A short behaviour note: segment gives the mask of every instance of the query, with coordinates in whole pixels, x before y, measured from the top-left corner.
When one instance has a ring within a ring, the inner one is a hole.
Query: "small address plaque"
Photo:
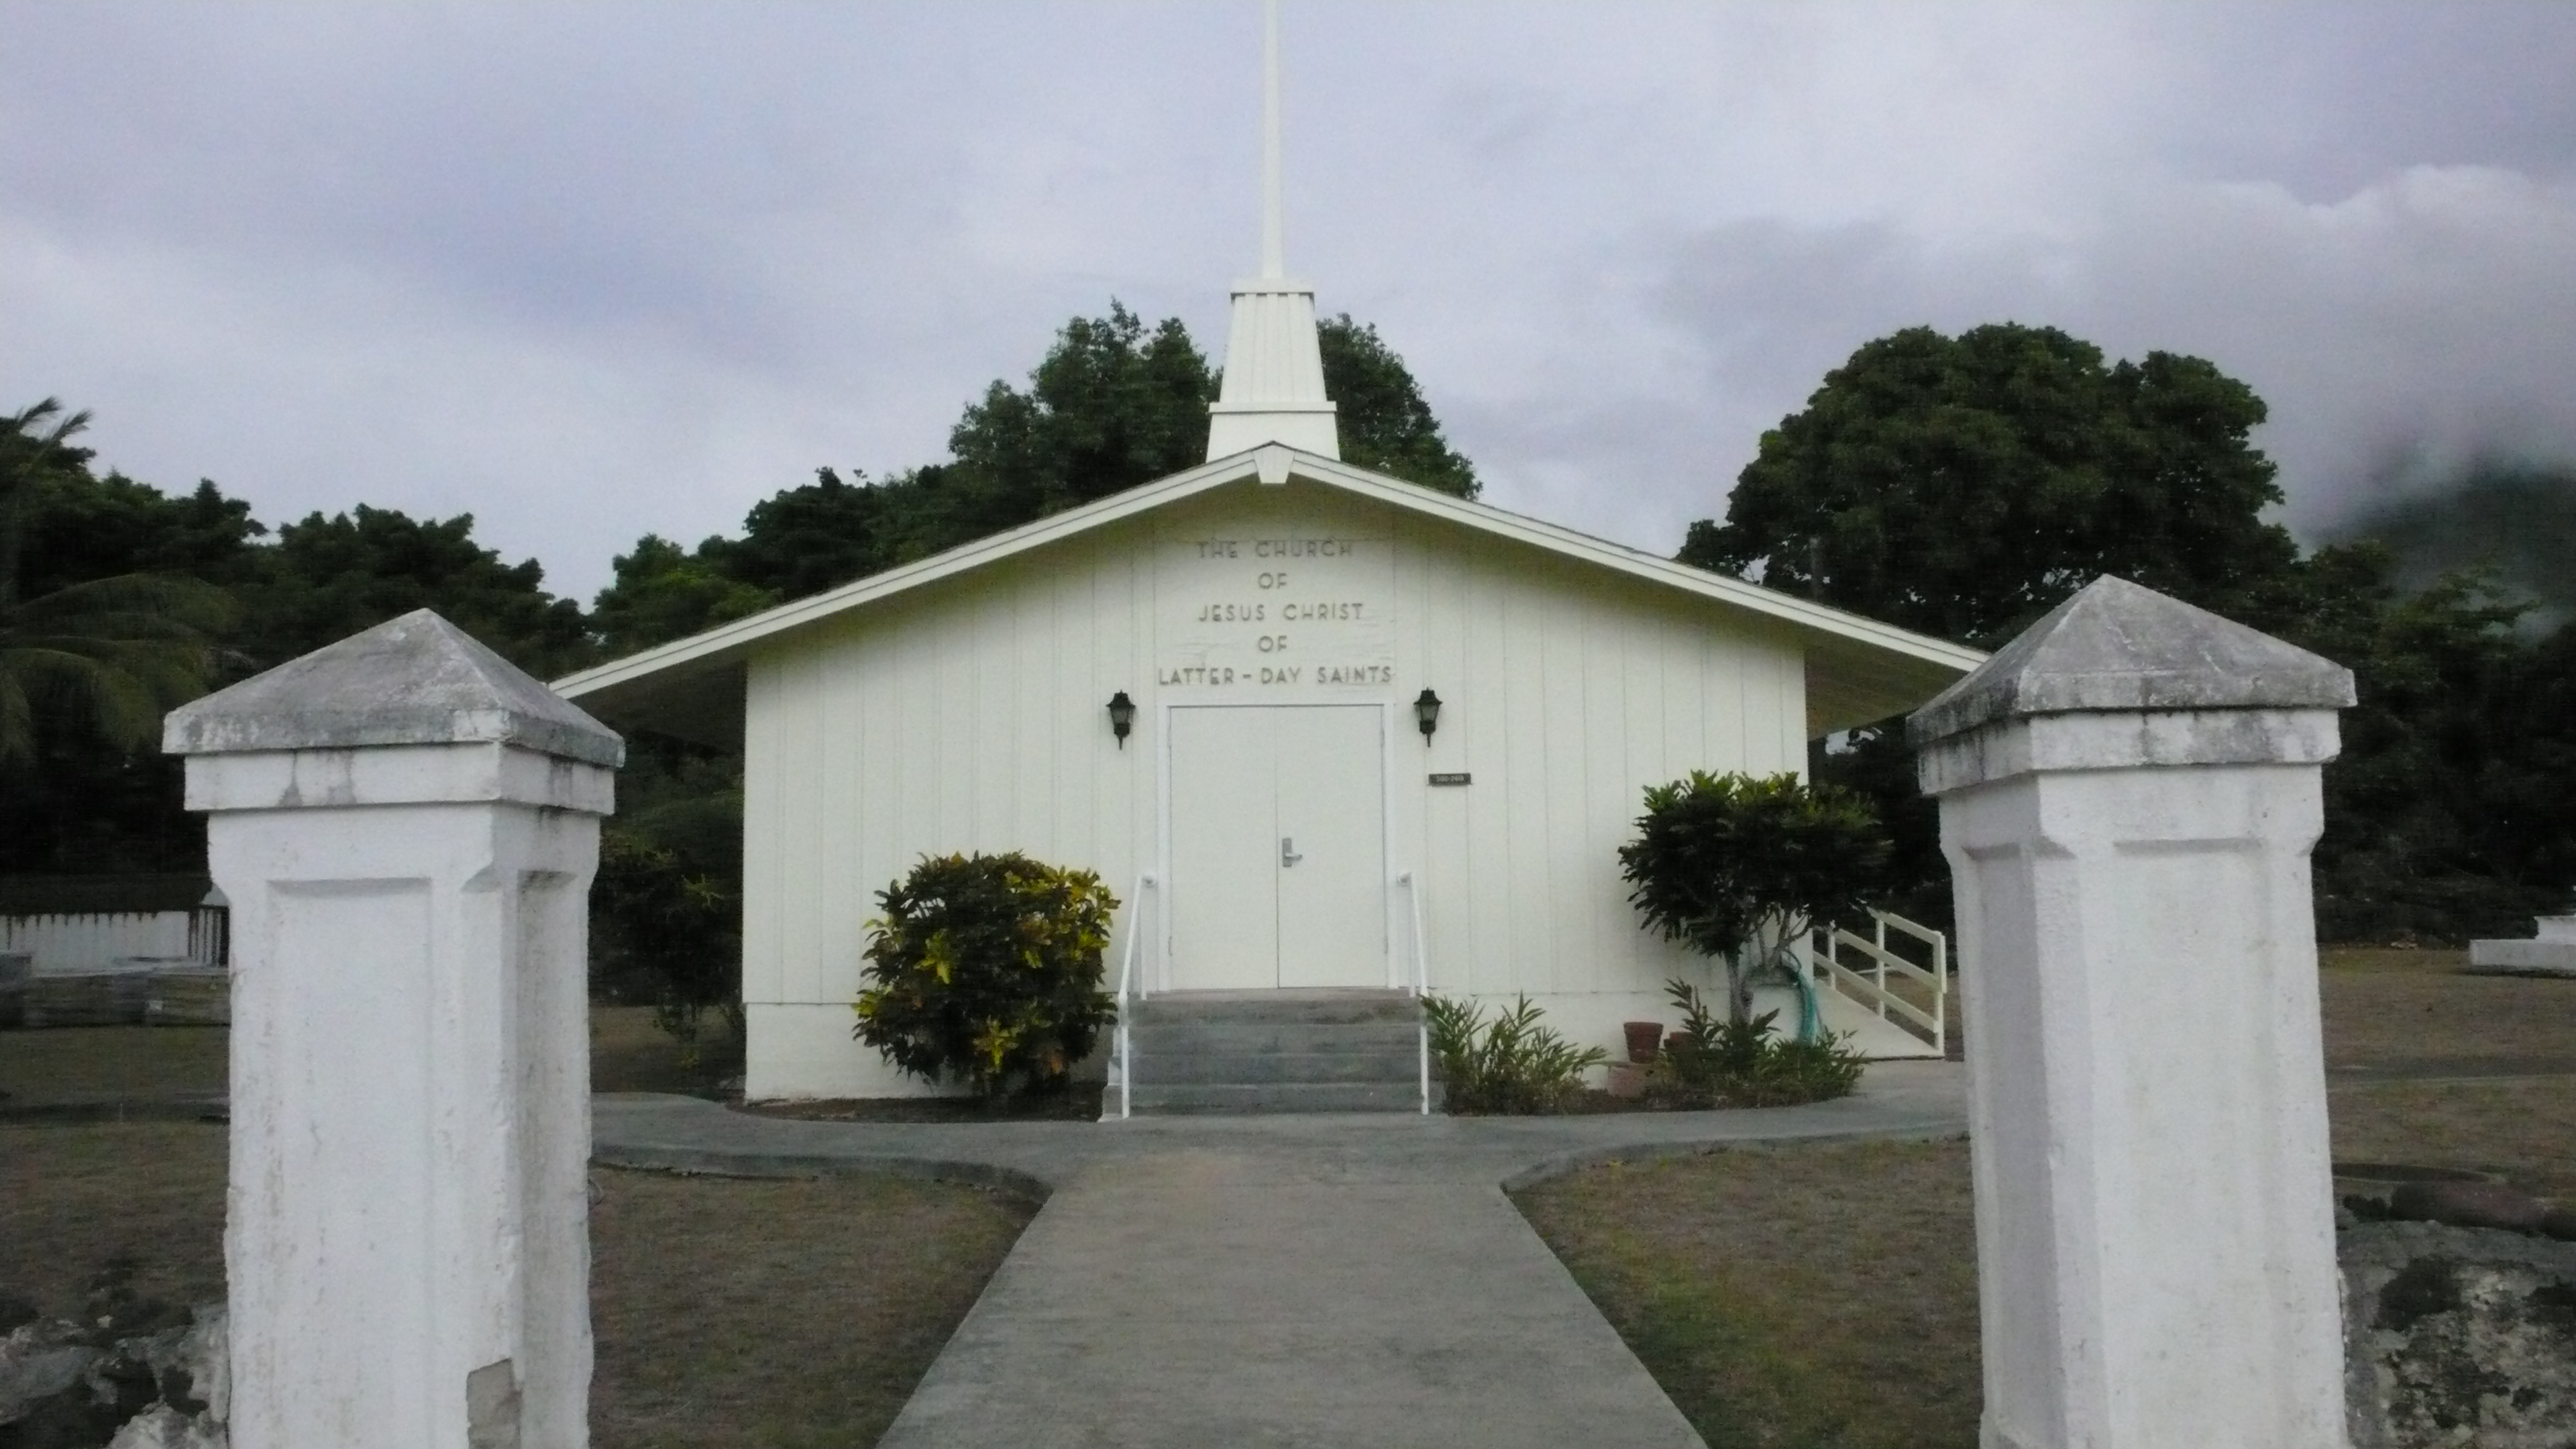
[[[1436,786],[1465,786],[1471,784],[1471,775],[1467,772],[1443,772],[1429,774],[1429,785]]]

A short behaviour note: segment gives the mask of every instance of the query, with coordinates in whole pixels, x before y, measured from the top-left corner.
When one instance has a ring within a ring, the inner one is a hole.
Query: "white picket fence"
[[[0,954],[29,956],[33,975],[52,976],[154,969],[183,964],[210,969],[228,964],[228,910],[220,906],[202,906],[188,910],[19,915],[0,917]]]

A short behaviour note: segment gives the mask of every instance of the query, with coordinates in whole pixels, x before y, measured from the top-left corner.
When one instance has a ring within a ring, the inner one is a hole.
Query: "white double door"
[[[1367,706],[1180,707],[1169,712],[1169,872],[1172,931],[1169,986],[1176,989],[1382,986],[1386,983],[1385,710]]]

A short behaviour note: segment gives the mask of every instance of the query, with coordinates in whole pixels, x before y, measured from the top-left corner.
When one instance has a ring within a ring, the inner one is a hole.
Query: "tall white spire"
[[[1263,245],[1261,278],[1274,281],[1284,279],[1284,212],[1281,138],[1278,0],[1265,0],[1263,115]]]
[[[1278,0],[1265,0],[1262,259],[1260,277],[1236,282],[1220,399],[1212,406],[1208,457],[1212,460],[1275,442],[1336,459],[1339,455],[1335,410],[1324,390],[1312,284],[1286,276],[1281,146]]]

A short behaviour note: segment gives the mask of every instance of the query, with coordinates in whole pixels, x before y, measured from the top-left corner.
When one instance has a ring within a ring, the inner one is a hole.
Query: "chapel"
[[[556,690],[605,722],[742,750],[745,770],[743,976],[750,1098],[883,1096],[926,1090],[851,1037],[866,921],[877,894],[926,854],[1009,850],[1097,872],[1121,901],[1108,965],[1132,1020],[1201,1008],[1239,1018],[1234,1040],[1343,1022],[1413,1040],[1417,992],[1540,1005],[1559,1032],[1618,1052],[1623,1021],[1670,1018],[1666,980],[1708,977],[1707,964],[1643,929],[1618,870],[1646,789],[1693,771],[1803,772],[1811,740],[1912,710],[1980,662],[1972,650],[1344,463],[1319,351],[1314,287],[1284,267],[1275,28],[1265,74],[1265,201],[1260,272],[1234,284],[1224,370],[1203,466],[559,680]],[[1157,1079],[1178,1055],[1125,1042],[1112,1079],[1175,1110],[1245,1107],[1418,1109],[1427,1093],[1406,1046],[1400,1081],[1325,1062],[1312,1082],[1278,1062],[1192,1063],[1193,1083]],[[1827,984],[1808,999],[1873,1055],[1931,1054],[1926,1040]]]

